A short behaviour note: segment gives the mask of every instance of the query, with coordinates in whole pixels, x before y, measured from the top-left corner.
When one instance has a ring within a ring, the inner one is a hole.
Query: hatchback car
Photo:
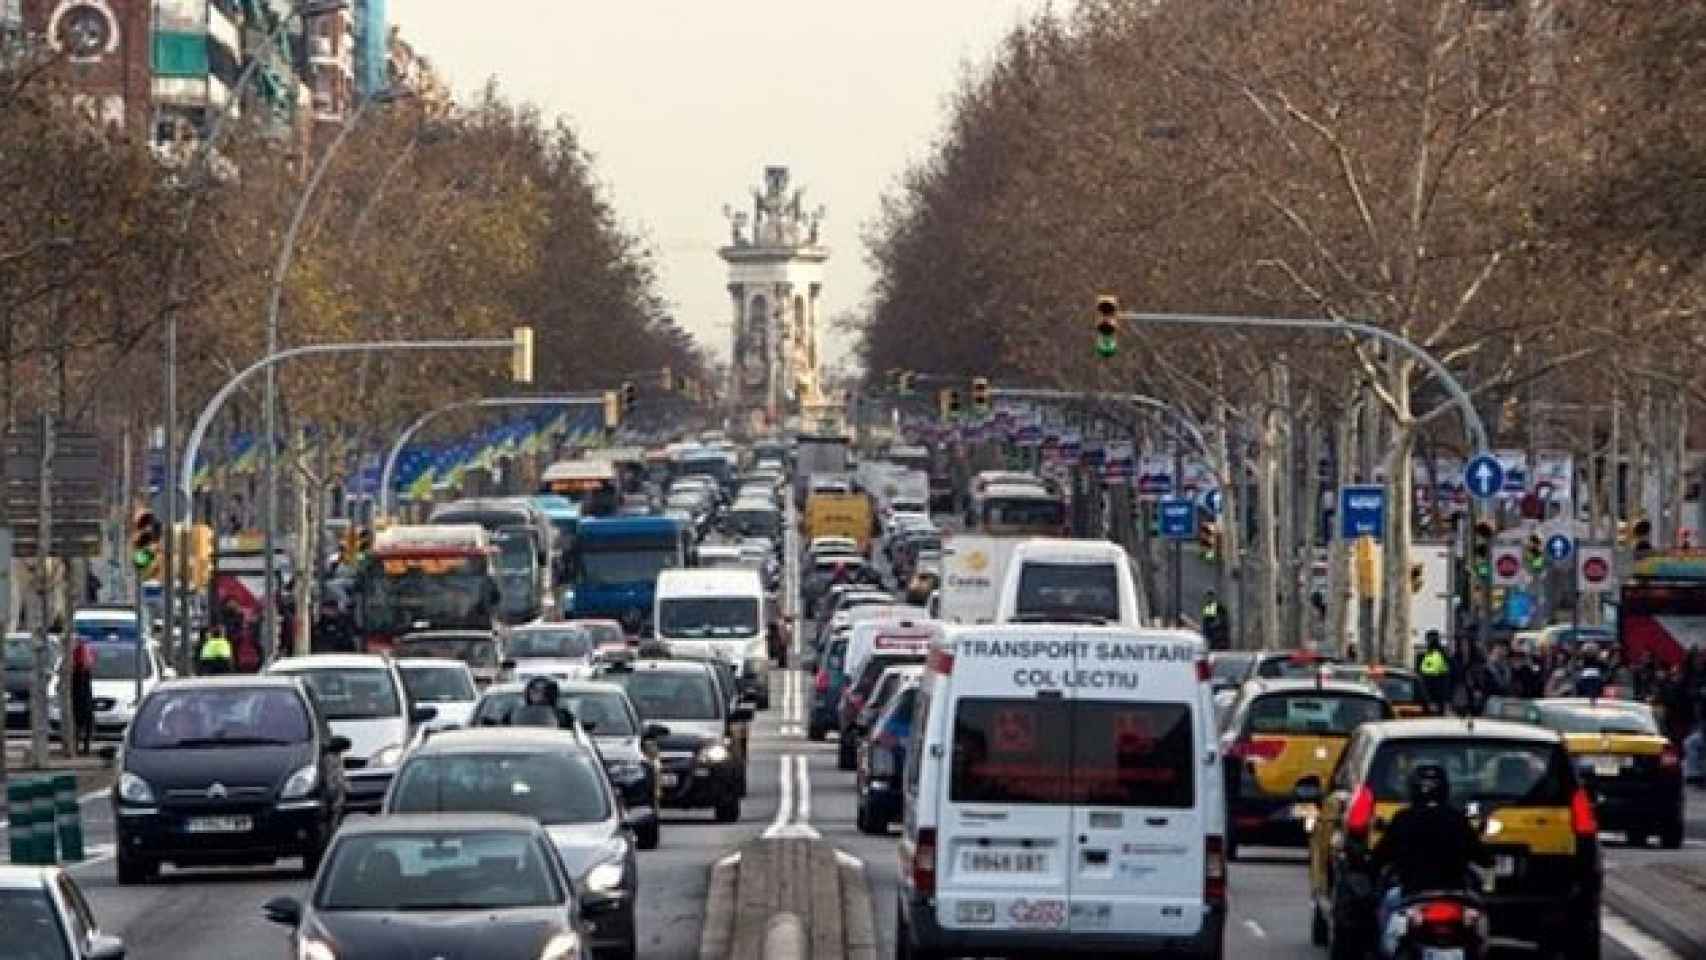
[[[505,659],[504,644],[500,636],[492,631],[480,630],[436,630],[405,634],[397,640],[393,653],[397,658],[436,658],[459,661],[467,665],[474,675],[477,685],[482,687],[502,679]]]
[[[0,955],[11,960],[122,960],[126,953],[123,941],[102,932],[83,893],[69,872],[56,866],[7,866],[0,866]]]
[[[624,687],[644,723],[666,726],[669,734],[658,738],[661,802],[666,808],[713,808],[718,822],[733,822],[739,819],[745,766],[732,735],[734,726],[752,722],[750,708],[731,708],[731,699],[719,683],[710,664],[694,661],[642,659],[603,667],[598,678]]]
[[[397,661],[398,670],[409,698],[415,704],[430,705],[436,709],[436,715],[423,729],[454,729],[468,726],[479,694],[472,671],[463,662],[433,658],[417,658]]]
[[[580,912],[594,949],[632,958],[636,950],[635,915],[637,876],[632,836],[596,752],[570,732],[533,727],[458,731],[436,735],[406,759],[386,799],[384,813],[513,813],[531,817],[543,824],[578,896]]]
[[[413,705],[393,660],[386,656],[358,654],[320,654],[277,660],[268,667],[267,673],[300,677],[312,691],[334,733],[347,737],[350,745],[342,757],[349,789],[348,808],[362,812],[378,811],[395,770],[414,737],[416,726],[434,721],[438,711],[431,705]]]
[[[296,679],[263,675],[169,681],[147,696],[125,738],[120,773],[111,791],[116,823],[116,868],[119,884],[141,883],[156,875],[162,861],[177,865],[270,864],[285,857],[303,857],[305,873],[313,873],[345,810],[346,788],[341,755],[351,746],[348,738],[334,733],[312,693]]]
[[[393,957],[417,955],[429,943],[426,955],[481,957],[485,960],[587,960],[588,943],[571,880],[544,826],[532,818],[510,814],[409,814],[350,822],[339,832],[306,902],[283,896],[268,901],[262,908],[267,919],[291,928],[291,956],[313,960],[344,957]]]
[[[577,623],[555,623],[551,624],[535,624],[514,628],[510,634],[508,646],[510,669],[514,680],[523,682],[534,677],[545,676],[560,682],[586,678],[592,672],[592,661],[599,645],[594,628]],[[617,642],[621,642],[619,623],[616,627]]]
[[[903,676],[898,689],[871,725],[869,735],[861,745],[856,783],[856,826],[863,833],[885,835],[890,824],[898,822],[903,810],[902,772],[906,769],[906,751],[910,738],[922,672],[915,671]]]

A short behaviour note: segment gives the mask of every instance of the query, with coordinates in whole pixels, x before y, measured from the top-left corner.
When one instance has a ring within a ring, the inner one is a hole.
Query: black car
[[[116,819],[117,873],[120,884],[141,883],[155,876],[163,861],[177,865],[270,864],[284,857],[303,857],[305,873],[313,874],[343,814],[347,791],[340,755],[349,748],[348,738],[333,735],[313,693],[294,677],[244,676],[168,681],[147,695],[125,737],[121,772],[111,791]]]
[[[622,685],[643,721],[667,726],[668,735],[658,738],[660,769],[659,793],[663,806],[679,808],[713,808],[720,823],[738,821],[745,768],[732,736],[733,728],[752,722],[751,708],[734,708],[709,665],[702,661],[640,659],[603,666],[596,678]]]
[[[599,752],[610,780],[626,808],[626,820],[634,828],[640,849],[656,849],[660,839],[658,808],[658,766],[655,757],[644,752],[647,739],[655,749],[656,740],[670,733],[666,727],[642,724],[637,713],[620,685],[584,681],[559,684],[560,701],[582,725],[582,729]],[[471,722],[472,728],[502,726],[506,717],[521,703],[524,684],[500,684],[488,689],[476,706]]]
[[[6,728],[11,729],[28,729],[30,725],[29,709],[30,693],[33,684],[34,638],[26,633],[6,634],[3,643],[4,673],[4,695],[6,714]],[[58,661],[57,642],[50,640],[50,651],[45,675],[51,677],[57,669]]]
[[[292,928],[292,956],[311,958],[387,958],[478,957],[487,960],[582,960],[588,940],[572,884],[544,826],[529,817],[506,814],[404,814],[353,821],[339,830],[306,904],[291,897],[275,897],[262,907],[267,919]]]
[[[624,958],[633,958],[637,944],[635,919],[637,872],[631,828],[593,749],[573,732],[534,727],[459,730],[437,734],[412,753],[400,769],[382,811],[387,814],[458,813],[513,813],[531,817],[543,824],[577,895],[581,920],[594,948]]]

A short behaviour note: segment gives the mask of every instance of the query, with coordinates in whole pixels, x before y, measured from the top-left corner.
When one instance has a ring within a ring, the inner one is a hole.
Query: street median
[[[1638,928],[1661,942],[1682,957],[1706,957],[1706,914],[1702,914],[1699,905],[1706,900],[1706,868],[1678,862],[1665,862],[1638,866],[1625,866],[1605,873],[1604,899],[1606,906],[1626,918]]]
[[[772,838],[753,840],[714,867],[707,903],[699,959],[713,960],[876,960],[877,944],[869,887],[862,864],[818,838]]]

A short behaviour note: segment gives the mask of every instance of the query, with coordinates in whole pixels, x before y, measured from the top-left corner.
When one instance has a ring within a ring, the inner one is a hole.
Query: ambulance
[[[950,627],[929,653],[903,776],[904,813],[896,941],[899,958],[1052,952],[1074,955],[1164,953],[1204,958],[1221,958],[1227,914],[1224,799],[1205,644],[1200,636],[1184,631],[1056,624]]]

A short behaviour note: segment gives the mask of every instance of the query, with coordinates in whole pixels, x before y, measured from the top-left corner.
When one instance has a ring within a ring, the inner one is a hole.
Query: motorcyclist
[[[522,703],[511,709],[504,723],[510,726],[532,726],[565,729],[573,729],[574,720],[570,712],[559,704],[560,691],[556,682],[548,677],[534,677],[524,686]]]
[[[1379,927],[1383,956],[1394,956],[1403,931],[1392,924],[1393,915],[1405,898],[1427,891],[1456,891],[1466,889],[1471,864],[1489,865],[1492,859],[1481,842],[1479,832],[1467,815],[1450,805],[1449,781],[1444,768],[1435,764],[1419,764],[1409,775],[1410,804],[1396,813],[1372,853],[1373,863],[1385,886],[1379,908]]]

